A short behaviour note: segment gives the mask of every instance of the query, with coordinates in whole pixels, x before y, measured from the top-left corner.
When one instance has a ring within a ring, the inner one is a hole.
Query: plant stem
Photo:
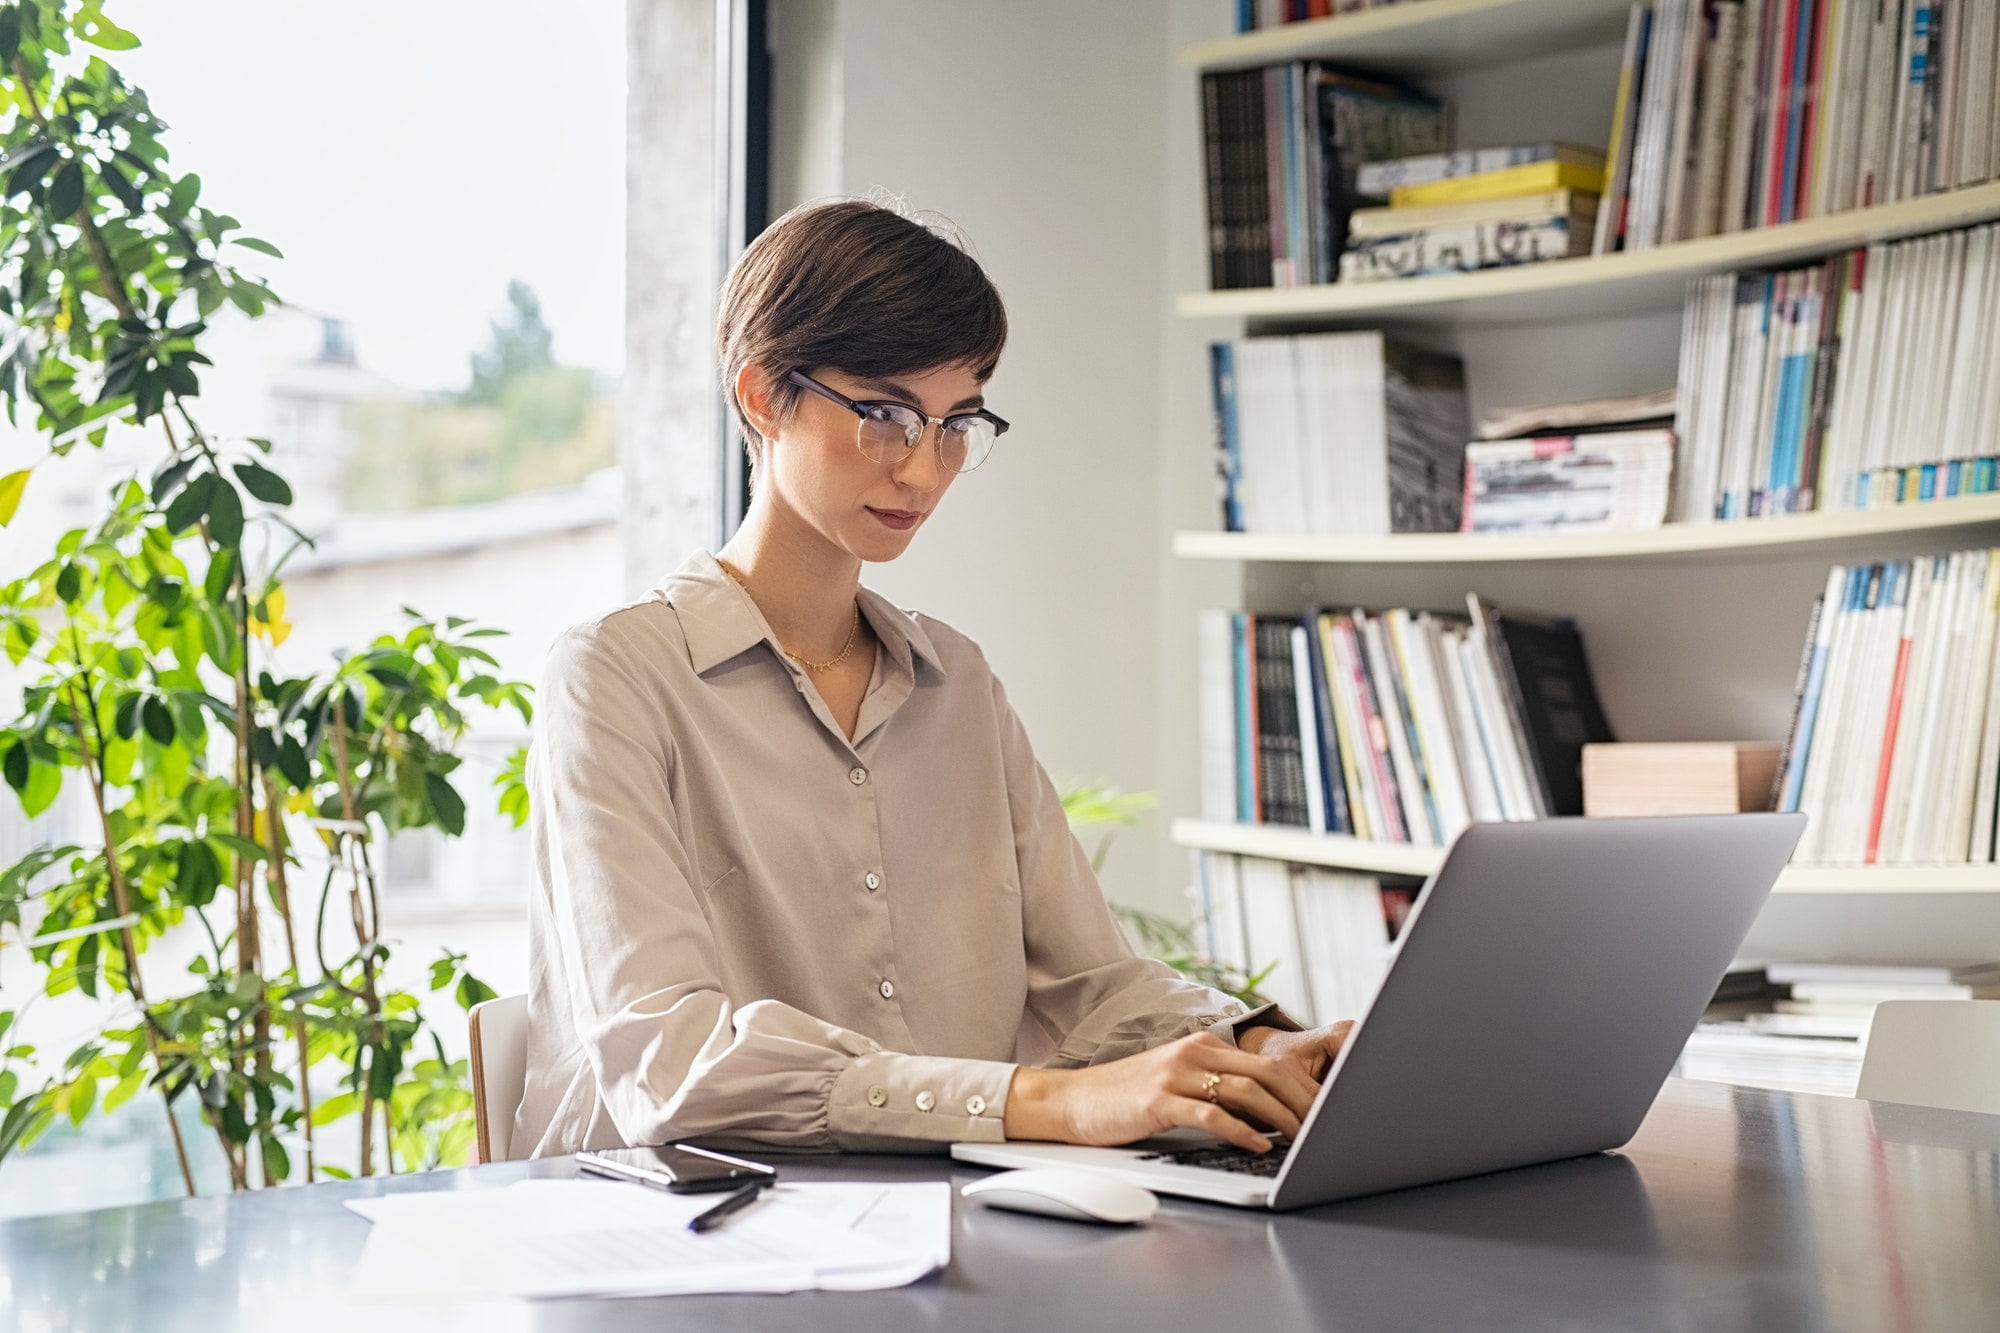
[[[97,727],[97,707],[94,693],[85,676],[81,688],[88,711],[77,702],[78,678],[73,675],[67,686],[70,706],[76,717],[79,743],[83,748],[86,768],[104,842],[106,871],[119,917],[131,917],[129,898],[110,825],[101,766],[102,739]],[[165,1072],[160,1055],[156,1021],[146,1001],[138,963],[138,952],[131,922],[120,925],[120,942],[124,957],[126,983],[140,1009],[148,1050],[157,1071]],[[185,1145],[162,1079],[162,1097],[179,1168],[188,1196],[194,1197],[196,1189]],[[84,672],[80,640],[73,617],[69,626],[79,676]]]
[[[380,1012],[373,958],[374,922],[365,915],[361,895],[361,863],[352,860],[356,836],[352,831],[343,831],[341,847],[350,859],[350,910],[363,967],[363,997],[369,1020],[357,1057],[369,1055],[361,1083],[362,1107],[360,1175],[372,1174],[374,1101],[372,1074]],[[337,699],[329,691],[329,704],[333,710],[333,739],[344,822],[352,826],[357,818],[348,754],[345,707],[348,697],[346,684],[341,682]]]
[[[283,808],[275,785],[266,773],[264,777],[265,807],[272,857],[268,873],[268,881],[283,927],[290,966],[296,984],[304,985],[289,894],[286,867],[287,851],[283,820]],[[309,1046],[305,1019],[295,1012],[292,1024],[298,1050],[298,1086],[305,1143],[305,1178],[307,1183],[315,1182],[316,1170],[312,1091],[310,1085]]]

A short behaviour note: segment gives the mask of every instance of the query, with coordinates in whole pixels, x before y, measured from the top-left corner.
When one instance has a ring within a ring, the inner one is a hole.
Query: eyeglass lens
[[[913,410],[894,404],[870,404],[859,422],[859,445],[864,455],[876,462],[900,462],[922,441],[929,424]],[[968,471],[982,463],[993,449],[998,434],[991,422],[978,416],[949,418],[940,430],[940,455],[943,466],[955,471]]]

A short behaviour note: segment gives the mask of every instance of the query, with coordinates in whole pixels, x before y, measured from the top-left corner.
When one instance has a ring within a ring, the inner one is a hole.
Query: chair
[[[524,1095],[528,1023],[527,996],[513,995],[478,1003],[468,1013],[469,1044],[479,1161],[488,1162],[512,1160],[511,1137],[515,1116]]]
[[[2000,1113],[2000,1000],[1882,1001],[1874,1010],[1856,1093],[1858,1098],[1966,1111]]]

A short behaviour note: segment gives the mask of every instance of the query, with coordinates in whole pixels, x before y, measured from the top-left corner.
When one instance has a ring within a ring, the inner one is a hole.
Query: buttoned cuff
[[[1294,1032],[1303,1030],[1302,1025],[1283,1012],[1275,1003],[1267,1003],[1245,1013],[1225,1019],[1213,1025],[1209,1030],[1235,1044],[1242,1032],[1258,1027],[1273,1027],[1283,1031]]]
[[[894,1150],[915,1141],[934,1143],[1002,1141],[1007,1092],[1017,1066],[1011,1063],[968,1059],[917,1056],[894,1052],[876,1052],[856,1057],[834,1080],[828,1102],[828,1130],[837,1147],[847,1151]]]

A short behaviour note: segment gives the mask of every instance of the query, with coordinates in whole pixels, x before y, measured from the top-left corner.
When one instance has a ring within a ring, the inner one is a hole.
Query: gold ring
[[[1205,1074],[1203,1082],[1203,1094],[1210,1103],[1219,1103],[1218,1090],[1223,1076],[1217,1071],[1210,1071]]]

